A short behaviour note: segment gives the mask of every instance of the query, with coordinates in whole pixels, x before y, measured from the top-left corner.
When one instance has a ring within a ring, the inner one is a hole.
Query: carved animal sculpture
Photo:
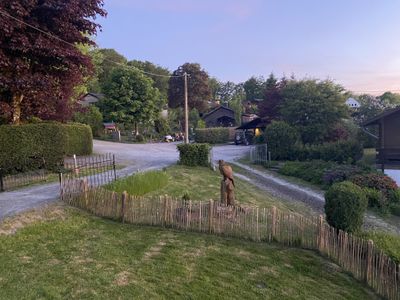
[[[224,180],[225,181],[227,180],[225,179],[229,179],[232,183],[234,187],[235,186],[233,176],[233,172],[231,166],[226,163],[222,160],[220,160],[218,161],[219,165],[219,169],[222,176],[223,174]]]

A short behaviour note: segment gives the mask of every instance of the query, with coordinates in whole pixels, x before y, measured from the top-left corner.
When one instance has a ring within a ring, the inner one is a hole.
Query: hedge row
[[[210,154],[210,148],[209,144],[198,144],[181,144],[177,146],[180,153],[179,164],[190,166],[210,166],[209,156]]]
[[[229,142],[230,139],[229,128],[225,127],[217,127],[215,128],[208,128],[196,129],[195,132],[195,137],[196,143],[205,143],[214,144],[225,143]]]
[[[0,167],[3,174],[9,174],[42,168],[53,170],[57,169],[62,162],[65,155],[87,155],[92,153],[92,135],[90,127],[86,125],[76,123],[70,124],[55,123],[47,123],[29,124],[14,126],[6,125],[0,126]]]

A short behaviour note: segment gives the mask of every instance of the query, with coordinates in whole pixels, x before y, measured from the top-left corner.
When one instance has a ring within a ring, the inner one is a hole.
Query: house
[[[227,107],[223,106],[219,106],[203,116],[202,119],[203,119],[207,127],[231,127],[235,126],[236,122],[235,121],[235,112],[231,109]]]
[[[249,131],[253,131],[254,135],[255,136],[259,136],[265,129],[267,125],[271,123],[271,121],[266,117],[258,117],[249,122],[243,124],[235,130],[242,130]]]
[[[400,132],[399,134],[400,126],[400,106],[389,110],[388,110],[369,120],[363,123],[363,127],[368,131],[369,126],[379,126],[379,141],[377,145],[377,163],[381,164],[383,171],[387,167],[400,166]]]
[[[346,103],[346,104],[349,108],[356,109],[360,107],[361,106],[359,102],[355,99],[350,97],[350,98],[347,99],[345,103]]]
[[[241,123],[244,124],[254,120],[255,119],[259,117],[258,115],[254,114],[242,114],[241,119]]]
[[[91,93],[87,93],[78,101],[82,106],[87,107],[92,104],[95,103],[99,102],[100,100],[104,98],[104,96],[103,94]]]

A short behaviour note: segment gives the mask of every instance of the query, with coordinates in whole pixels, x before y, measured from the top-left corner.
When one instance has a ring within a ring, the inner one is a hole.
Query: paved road
[[[132,174],[139,170],[161,169],[177,162],[178,158],[178,153],[176,147],[176,143],[138,144],[125,144],[94,140],[94,152],[98,154],[107,153],[111,153],[115,154],[117,163],[127,167],[117,171],[117,176],[121,177]],[[12,215],[55,201],[59,199],[59,188],[58,183],[48,183],[50,184],[39,185],[25,188],[14,191],[0,193],[0,219]],[[225,146],[218,146],[213,149],[213,156],[214,160],[222,159],[229,161],[243,156],[249,149],[243,146],[227,145]]]

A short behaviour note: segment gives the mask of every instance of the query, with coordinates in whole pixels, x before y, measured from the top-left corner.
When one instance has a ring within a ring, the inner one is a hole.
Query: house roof
[[[203,119],[208,117],[217,111],[223,109],[231,112],[234,113],[234,110],[233,110],[229,108],[224,106],[220,106],[216,108],[204,115],[203,114]]]
[[[269,124],[271,123],[269,119],[266,117],[262,117],[264,118],[257,118],[240,126],[236,130],[252,129],[259,128],[264,128]]]
[[[367,126],[377,124],[379,120],[380,120],[391,115],[395,113],[400,112],[400,106],[397,107],[392,109],[390,109],[385,111],[380,114],[379,114],[373,118],[372,118],[368,120],[363,123],[363,126]]]

